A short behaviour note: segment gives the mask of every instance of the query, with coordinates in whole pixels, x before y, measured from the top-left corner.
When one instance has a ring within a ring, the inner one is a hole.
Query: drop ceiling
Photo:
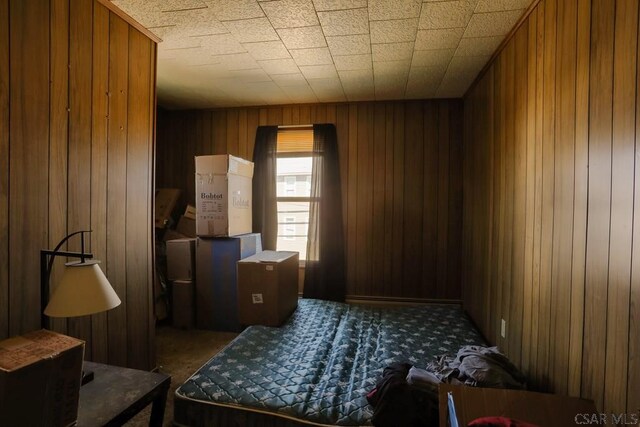
[[[461,97],[505,37],[530,5],[533,0],[467,0],[445,1],[393,0],[112,0],[115,4],[163,40],[158,46],[157,90],[160,106],[176,109],[302,103]]]

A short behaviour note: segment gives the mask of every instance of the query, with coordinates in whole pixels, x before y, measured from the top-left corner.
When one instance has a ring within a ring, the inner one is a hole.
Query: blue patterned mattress
[[[266,413],[309,424],[354,426],[371,424],[372,409],[367,403],[366,394],[373,389],[384,367],[393,362],[406,362],[419,367],[424,367],[437,356],[445,354],[454,355],[462,345],[485,345],[484,341],[458,305],[435,305],[395,308],[376,308],[316,300],[302,299],[292,317],[280,328],[257,326],[249,327],[225,348],[203,366],[176,391],[176,399],[194,403],[218,405]]]

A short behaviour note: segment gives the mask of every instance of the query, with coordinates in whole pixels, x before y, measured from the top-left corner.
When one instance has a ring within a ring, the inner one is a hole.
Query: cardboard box
[[[599,415],[593,401],[579,398],[520,390],[487,388],[452,385],[443,383],[438,386],[439,402],[439,427],[446,427],[451,425],[449,421],[449,403],[448,394],[451,393],[451,399],[455,408],[454,412],[458,425],[463,426],[480,417],[495,416],[509,417],[535,425],[547,427],[563,427],[583,424],[588,425],[592,416]],[[595,422],[594,425],[609,425],[611,424]],[[608,420],[612,419],[611,414],[604,414]]]
[[[176,228],[176,232],[188,237],[195,238],[196,236],[196,223],[195,218],[190,218],[186,216],[182,216],[178,222]]]
[[[76,423],[84,350],[84,341],[46,330],[41,330],[0,341],[0,426],[68,426]]]
[[[156,228],[165,228],[180,198],[181,190],[177,189],[157,189],[155,193],[155,218],[154,222]]]
[[[298,280],[299,256],[298,252],[278,251],[271,251],[267,250],[237,262],[238,278],[238,304],[239,320],[242,325],[251,325],[280,326],[291,314],[297,308],[298,298]]]
[[[196,210],[195,206],[191,205],[187,205],[183,216],[187,218],[195,220],[196,218]]]
[[[228,238],[198,238],[196,245],[196,326],[201,329],[239,332],[241,328],[238,317],[237,290],[237,277],[236,262],[262,251],[261,237],[259,233],[254,233]]]
[[[201,237],[216,237],[241,235],[252,231],[252,187],[253,163],[230,155],[212,155],[208,156],[195,156],[196,184],[196,234]]]
[[[194,295],[195,293],[193,281],[189,280],[174,280],[172,288],[173,322],[173,326],[178,328],[189,329],[194,326],[195,313],[194,306]]]
[[[163,238],[164,239],[162,239],[165,243],[172,240],[185,239],[190,237],[186,236],[172,229],[167,229],[164,233]]]
[[[167,274],[167,279],[172,280],[193,280],[195,272],[195,238],[180,239],[172,240],[166,242]]]

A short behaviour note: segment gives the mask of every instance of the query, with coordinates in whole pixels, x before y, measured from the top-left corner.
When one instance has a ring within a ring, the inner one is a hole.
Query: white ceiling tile
[[[301,66],[299,68],[301,72],[302,72],[306,79],[328,79],[337,78],[335,66],[332,64],[330,65]]]
[[[337,70],[351,70],[372,69],[372,54],[361,54],[358,55],[334,56],[333,59]]]
[[[378,100],[402,99],[404,96],[407,80],[407,75],[377,75],[374,71],[375,81],[375,98]]]
[[[418,30],[415,45],[415,50],[441,49],[456,48],[461,40],[464,28],[459,28],[444,29],[432,30]]]
[[[306,80],[304,76],[299,72],[295,73],[289,74],[272,74],[271,77],[273,81],[281,87],[290,86],[295,86],[308,85]]]
[[[172,39],[168,41],[163,43],[164,45],[163,50],[185,49],[196,48],[200,47],[202,44],[201,38],[184,37],[180,38]]]
[[[424,98],[429,98],[434,96],[442,80],[446,70],[446,68],[436,67],[412,67],[410,71],[407,83],[406,94],[409,98],[419,99]]]
[[[286,93],[291,100],[291,102],[300,103],[314,103],[319,102],[315,94],[309,85],[305,81],[305,85],[287,86],[282,86],[282,90]]]
[[[419,29],[439,29],[446,28],[465,27],[473,14],[475,4],[468,0],[461,0],[459,1],[450,1],[434,3],[424,3],[421,11]]]
[[[299,72],[298,67],[293,59],[276,59],[270,60],[258,61],[261,67],[269,74],[284,74],[295,73]]]
[[[300,27],[318,25],[318,22],[313,4],[311,0],[276,0],[278,1],[266,2],[261,4],[264,11],[269,18],[274,28],[285,28]]]
[[[349,101],[358,101],[371,100],[375,99],[375,90],[372,70],[356,70],[354,71],[344,71],[340,73],[340,77],[345,94]]]
[[[326,37],[326,41],[333,56],[340,55],[355,55],[371,53],[370,41],[369,34],[363,35],[335,36],[330,37]]]
[[[410,60],[413,54],[414,44],[413,42],[404,42],[400,43],[372,44],[373,61],[385,61],[406,60]]]
[[[353,9],[358,8],[367,7],[367,0],[313,0],[316,11],[339,10],[346,9]]]
[[[140,22],[147,27],[154,27],[170,25],[184,25],[190,27],[194,24],[198,23],[199,24],[211,22],[211,27],[219,27],[220,25],[216,16],[211,9],[207,8],[203,9],[179,10],[168,12],[149,12],[142,14]]]
[[[237,70],[233,72],[241,82],[271,82],[272,80],[266,72],[262,69],[249,69],[245,70]]]
[[[374,72],[374,76],[376,80],[383,77],[391,77],[402,80],[406,81],[409,71],[410,65],[410,61],[386,61],[384,62],[374,62],[373,65]]]
[[[406,18],[417,18],[420,14],[421,4],[421,0],[396,0],[392,1],[386,0],[369,0],[368,4],[369,16],[372,21],[377,20],[403,19]]]
[[[511,30],[522,14],[522,11],[516,11],[492,12],[488,13],[474,14],[470,21],[464,33],[463,37],[481,37],[502,35],[506,35]]]
[[[245,52],[246,53],[242,53],[223,55],[215,56],[219,63],[223,64],[226,69],[231,71],[235,70],[248,69],[257,69],[261,66],[255,61],[251,55]]]
[[[359,84],[366,85],[370,83],[373,84],[373,69],[363,69],[361,70],[351,70],[339,71],[338,74],[342,82],[344,87],[345,83],[354,84]]]
[[[130,14],[137,11],[142,12],[156,12],[161,11],[162,7],[162,0],[149,0],[145,1],[135,0],[111,0],[114,4],[123,10],[126,10],[128,14]]]
[[[278,29],[277,31],[281,39],[288,49],[295,49],[310,48],[325,47],[326,44],[324,35],[320,26],[312,26],[309,27]]]
[[[469,84],[474,79],[484,66],[490,57],[491,56],[454,56],[451,61],[447,70],[447,74],[457,75],[460,78],[464,80],[469,80]]]
[[[494,53],[504,38],[504,36],[492,36],[490,37],[484,37],[462,38],[456,51],[456,56],[489,56]]]
[[[383,21],[374,21],[370,22],[371,38],[371,43],[388,43],[410,41],[414,41],[417,31],[418,19],[412,19],[389,20]]]
[[[324,79],[314,79],[309,81],[309,85],[310,85],[319,102],[336,102],[345,101],[346,98],[340,81],[336,74],[336,78]]]
[[[235,21],[225,21],[224,23],[229,32],[235,36],[238,41],[242,43],[249,42],[254,42],[278,40],[280,39],[267,18],[263,17],[264,18],[258,18]]]
[[[206,4],[210,7],[220,21],[247,19],[261,17],[265,16],[261,8],[255,0],[204,0]]]
[[[462,97],[472,82],[466,79],[462,79],[453,72],[448,71],[445,75],[441,83],[436,92],[436,97],[441,98],[445,98]]]
[[[318,14],[323,31],[326,36],[333,36],[357,34],[369,34],[369,20],[368,13],[366,8],[354,9],[336,11],[320,12]]]
[[[239,53],[245,52],[245,50],[241,44],[230,34],[221,34],[219,35],[204,36],[195,38],[201,40],[201,46],[207,49],[210,54],[215,55]]]
[[[526,9],[532,2],[532,0],[479,0],[474,13],[480,13],[498,11],[515,10],[519,10]]]
[[[255,60],[279,59],[290,58],[289,54],[283,43],[280,41],[270,41],[268,42],[246,43],[242,45]]]
[[[442,49],[440,50],[433,50],[415,51],[413,56],[412,63],[412,67],[430,67],[441,66],[446,67],[450,62],[454,54],[454,49]]]
[[[290,49],[289,51],[297,64],[301,66],[310,65],[321,65],[332,64],[333,62],[331,55],[327,47],[320,47],[322,48],[300,49]]]
[[[207,5],[201,0],[165,0],[158,3],[158,6],[161,11],[185,10],[203,8],[207,8]],[[150,3],[156,3],[155,1]]]

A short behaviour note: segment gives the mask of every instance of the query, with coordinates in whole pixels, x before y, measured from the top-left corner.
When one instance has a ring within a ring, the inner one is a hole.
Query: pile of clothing
[[[463,346],[454,357],[442,356],[430,363],[423,369],[404,363],[394,363],[384,369],[383,373],[376,386],[367,396],[368,402],[375,408],[372,420],[375,427],[401,426],[416,427],[438,425],[438,387],[439,383],[460,384],[479,387],[496,388],[526,389],[526,377],[495,347]]]

